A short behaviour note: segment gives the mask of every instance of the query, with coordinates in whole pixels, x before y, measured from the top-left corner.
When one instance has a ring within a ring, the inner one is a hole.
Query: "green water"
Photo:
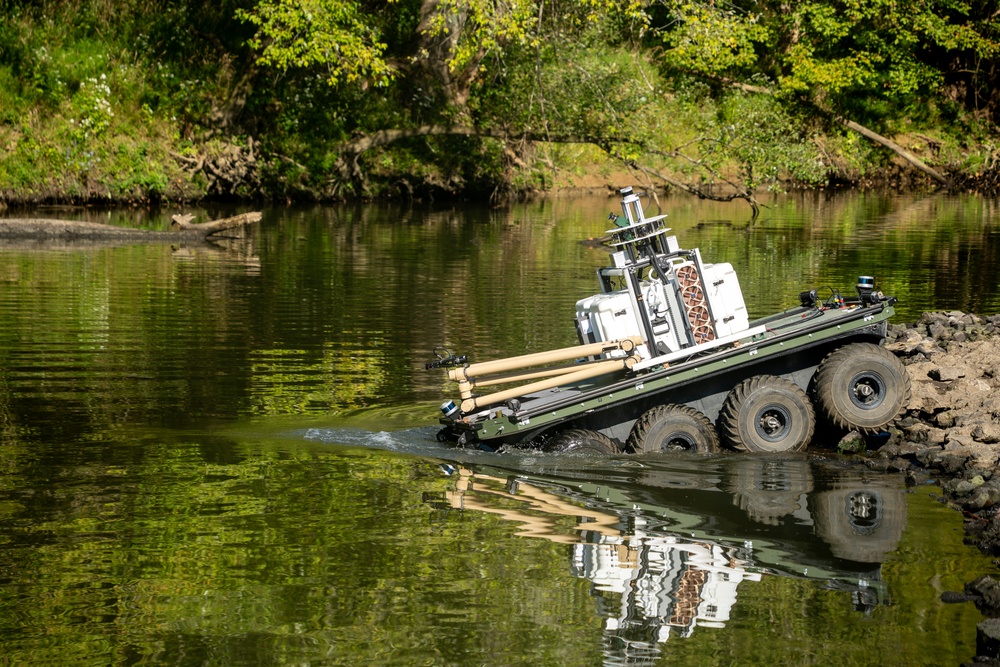
[[[579,240],[601,235],[616,199],[578,198],[501,209],[373,206],[267,210],[259,230],[227,246],[0,246],[0,664],[336,665],[849,664],[959,664],[975,655],[975,607],[940,603],[939,596],[996,567],[961,541],[961,516],[932,499],[934,486],[904,492],[900,478],[863,474],[813,457],[650,460],[490,455],[446,449],[434,440],[437,406],[455,393],[441,372],[422,369],[438,346],[479,360],[572,344],[574,301],[597,291],[594,271],[607,254]],[[743,208],[679,199],[661,201],[682,246],[699,247],[705,260],[734,264],[753,318],[792,305],[804,288],[851,290],[859,274],[875,275],[882,290],[900,298],[898,322],[933,308],[999,313],[997,203],[970,197],[811,196],[776,199],[753,224]],[[846,511],[859,497],[869,503],[862,515]]]

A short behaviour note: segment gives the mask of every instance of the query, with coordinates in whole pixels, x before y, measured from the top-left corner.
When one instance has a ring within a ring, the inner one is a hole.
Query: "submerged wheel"
[[[750,519],[761,524],[777,526],[783,517],[794,514],[801,506],[802,499],[813,491],[814,485],[811,463],[803,458],[756,456],[731,459],[726,469],[728,474],[724,489],[732,494],[734,504],[744,511]]]
[[[856,429],[866,434],[877,433],[903,412],[910,398],[910,380],[904,365],[894,354],[882,347],[869,343],[853,343],[833,351],[822,361],[814,377],[814,392],[816,400],[823,413],[838,427],[847,430]]]
[[[719,416],[719,429],[729,446],[741,451],[760,452],[784,452],[799,451],[806,448],[811,440],[815,429],[815,412],[805,392],[793,382],[776,376],[760,375],[744,380],[731,391],[725,400]]]
[[[896,548],[906,525],[906,502],[903,490],[890,488],[880,488],[867,484],[854,487],[846,483],[836,485],[834,489],[815,494],[809,499],[817,535],[831,547],[832,554],[839,558],[865,563],[882,563],[887,554]]]
[[[667,404],[654,407],[643,414],[632,428],[627,441],[629,449],[637,453],[655,453],[686,450],[702,453],[711,453],[719,451],[719,440],[717,432],[710,420],[698,410],[684,405]]]
[[[548,442],[544,450],[552,452],[577,452],[607,455],[618,453],[618,447],[612,439],[602,433],[587,429],[569,429],[556,433]]]

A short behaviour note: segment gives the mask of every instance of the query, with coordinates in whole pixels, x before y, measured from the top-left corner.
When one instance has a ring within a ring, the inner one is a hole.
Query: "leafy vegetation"
[[[0,34],[0,201],[191,199],[205,196],[316,199],[437,193],[504,196],[578,180],[579,174],[624,172],[707,196],[748,198],[768,188],[877,180],[916,166],[938,181],[987,190],[1000,184],[996,121],[1000,112],[1000,25],[996,2],[819,0],[789,5],[778,2],[692,2],[684,0],[521,0],[500,4],[469,0],[227,0],[211,5],[182,0],[154,6],[137,0],[1,1],[5,19]],[[595,147],[588,151],[559,149],[559,145]]]

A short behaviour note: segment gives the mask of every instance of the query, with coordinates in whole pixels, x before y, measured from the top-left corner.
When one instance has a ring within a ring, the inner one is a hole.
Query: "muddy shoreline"
[[[888,437],[869,438],[864,451],[854,454],[857,460],[873,470],[905,473],[908,485],[934,481],[942,487],[942,501],[964,514],[965,543],[989,555],[1000,557],[1000,314],[985,317],[956,311],[923,313],[917,322],[890,326],[885,345],[903,361],[911,380],[912,393],[905,412],[887,428]],[[975,604],[986,618],[977,625],[977,655],[969,664],[1000,664],[1000,573],[987,573],[966,585],[964,591],[944,593],[942,601]],[[851,433],[840,442],[844,450],[861,437]]]

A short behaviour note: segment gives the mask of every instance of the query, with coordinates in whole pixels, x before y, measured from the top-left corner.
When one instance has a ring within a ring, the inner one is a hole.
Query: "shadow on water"
[[[849,596],[857,613],[868,614],[890,599],[881,575],[882,560],[897,547],[906,525],[906,500],[901,478],[873,474],[841,464],[798,457],[743,456],[601,457],[575,454],[493,453],[446,448],[433,440],[434,428],[375,433],[354,429],[309,429],[306,439],[386,450],[439,459],[441,471],[453,480],[448,491],[423,496],[426,503],[438,510],[488,513],[516,525],[516,535],[570,545],[569,571],[589,582],[602,622],[604,664],[651,664],[662,655],[661,645],[672,637],[689,637],[697,627],[725,627],[737,602],[738,590],[744,582],[759,582],[768,575],[808,579]]]

